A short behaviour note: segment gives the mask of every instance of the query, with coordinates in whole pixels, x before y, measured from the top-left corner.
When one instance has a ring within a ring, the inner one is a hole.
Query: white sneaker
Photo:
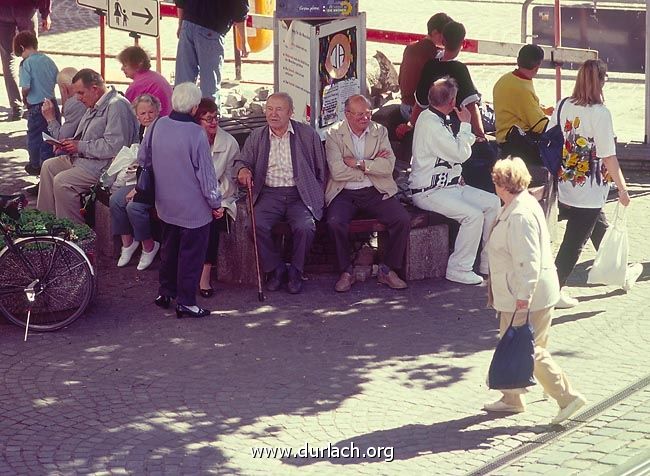
[[[627,292],[632,288],[642,273],[643,271],[643,266],[640,262],[627,266],[625,283],[622,289]]]
[[[155,241],[152,250],[149,252],[147,252],[143,249],[137,268],[138,271],[144,270],[149,267],[152,263],[154,259],[160,248],[160,243]]]
[[[483,278],[475,273],[471,271],[461,271],[447,270],[446,275],[446,279],[450,281],[462,284],[474,285],[478,285],[483,283]]]
[[[118,260],[117,267],[123,267],[127,265],[136,251],[140,244],[140,241],[133,241],[131,245],[127,247],[122,247],[120,256]]]
[[[551,422],[551,424],[556,425],[562,423],[574,414],[588,402],[582,395],[578,395],[574,400],[565,407],[560,409],[558,413]]]
[[[567,309],[575,307],[579,304],[578,300],[569,296],[565,294],[565,292],[561,290],[560,297],[559,301],[555,305],[555,309]]]

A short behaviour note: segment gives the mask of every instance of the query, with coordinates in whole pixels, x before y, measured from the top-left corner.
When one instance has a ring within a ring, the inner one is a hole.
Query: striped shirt
[[[366,138],[369,130],[367,127],[360,136],[356,135],[348,125],[348,127],[354,147],[354,155],[357,160],[364,160],[365,146]],[[358,190],[363,188],[372,187],[373,185],[367,175],[364,175],[363,181],[348,181],[344,186],[345,189],[352,190]]]
[[[289,123],[287,131],[279,138],[269,127],[270,147],[268,168],[265,183],[267,187],[291,187],[295,186],[293,167],[291,158],[290,137],[294,132],[291,122]]]

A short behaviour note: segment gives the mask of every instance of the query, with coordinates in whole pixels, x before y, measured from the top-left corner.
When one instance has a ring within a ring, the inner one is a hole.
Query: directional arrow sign
[[[116,29],[149,36],[157,37],[159,33],[160,8],[158,0],[108,0],[108,7],[107,14],[109,27]]]
[[[95,10],[100,10],[107,11],[108,7],[108,0],[77,0],[77,4],[80,6],[94,9]]]

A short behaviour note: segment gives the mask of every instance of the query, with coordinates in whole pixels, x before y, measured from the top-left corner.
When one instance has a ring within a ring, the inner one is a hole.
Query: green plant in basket
[[[93,238],[93,230],[85,224],[76,223],[66,218],[57,218],[54,214],[33,209],[25,209],[21,214],[17,221],[10,220],[7,216],[3,216],[3,221],[8,226],[19,236],[21,232],[47,235],[54,234],[58,236],[62,236],[78,244],[86,240]],[[2,236],[0,236],[0,249],[5,245]]]

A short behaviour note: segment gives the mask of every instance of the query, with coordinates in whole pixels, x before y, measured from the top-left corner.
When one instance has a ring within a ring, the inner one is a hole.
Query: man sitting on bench
[[[464,107],[456,108],[456,97],[458,86],[455,80],[447,77],[435,81],[431,87],[428,96],[429,108],[421,113],[414,130],[413,153],[409,182],[414,205],[422,209],[439,213],[460,222],[460,227],[453,252],[449,258],[446,274],[448,280],[464,284],[482,284],[483,278],[473,272],[473,266],[481,239],[483,244],[479,269],[481,274],[488,274],[488,265],[485,244],[500,207],[500,199],[495,195],[464,184],[461,174],[461,164],[471,156],[471,147],[475,140],[470,123],[471,113]],[[454,110],[461,122],[459,133],[455,137],[451,129],[449,115]]]
[[[328,131],[326,139],[326,153],[330,174],[326,190],[327,222],[331,235],[335,243],[340,277],[335,286],[337,292],[348,292],[355,281],[350,259],[349,224],[358,211],[366,213],[386,226],[388,231],[388,242],[384,255],[384,262],[379,267],[378,282],[395,289],[402,289],[408,286],[393,270],[402,268],[410,227],[410,216],[395,195],[399,190],[392,176],[395,160],[385,127],[370,120],[371,116],[370,104],[363,95],[355,95],[345,101],[345,120],[334,126]]]
[[[60,218],[67,218],[80,223],[84,222],[80,210],[80,194],[87,192],[97,182],[103,171],[123,146],[129,147],[138,140],[138,124],[130,103],[112,87],[108,89],[101,75],[90,69],[82,69],[72,79],[73,87],[76,97],[88,108],[82,117],[74,136],[63,140],[60,149],[67,154],[50,159],[43,163],[40,176],[40,187],[37,202],[37,209],[54,213]]]
[[[279,92],[270,95],[266,103],[266,113],[267,125],[253,131],[246,141],[240,157],[234,162],[233,171],[240,185],[252,188],[257,237],[262,268],[269,276],[266,286],[269,291],[278,291],[287,278],[287,268],[273,240],[272,229],[275,224],[283,220],[288,221],[292,235],[293,246],[291,262],[288,272],[288,290],[292,295],[302,291],[302,276],[306,255],[311,246],[316,230],[315,221],[322,218],[324,203],[324,189],[326,178],[326,167],[324,153],[319,135],[311,126],[290,119],[293,113],[293,100],[287,93]]]

